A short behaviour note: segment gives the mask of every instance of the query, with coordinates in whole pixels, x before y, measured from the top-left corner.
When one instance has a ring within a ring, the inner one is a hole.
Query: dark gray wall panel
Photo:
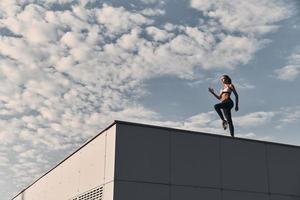
[[[246,192],[230,191],[225,191],[227,190],[223,191],[223,196],[222,200],[269,200],[269,196],[267,194],[253,193]]]
[[[131,182],[124,182],[116,181],[115,183],[114,196],[114,200],[169,200],[170,198],[170,187],[166,185],[158,184],[139,183]]]
[[[292,147],[276,145],[267,145],[268,153],[268,164],[270,173],[270,189],[271,193],[287,194],[296,195],[300,196],[300,149]]]
[[[220,165],[221,167],[220,158],[220,138],[205,135],[191,134],[173,131],[171,135],[171,183],[179,185],[205,186],[210,187],[221,187],[220,180]]]
[[[241,140],[222,138],[221,141],[222,168],[222,177],[223,187],[226,188],[240,190],[260,192],[268,193],[268,178],[267,173],[266,150],[266,145],[262,143],[253,142]]]
[[[127,180],[151,182],[160,183],[170,183],[170,161],[169,163],[170,155],[170,132],[166,130],[148,127],[135,126],[123,124],[117,124],[117,138],[116,161],[116,179]]]
[[[221,200],[221,190],[213,189],[208,189],[191,187],[179,186],[172,186],[171,189],[171,200],[214,200]]]
[[[287,196],[281,195],[271,195],[271,199],[269,200],[300,200],[300,197]]]

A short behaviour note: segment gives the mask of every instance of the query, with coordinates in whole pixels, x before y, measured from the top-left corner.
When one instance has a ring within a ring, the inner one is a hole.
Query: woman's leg
[[[216,104],[214,107],[215,109],[222,121],[222,125],[224,130],[228,129],[227,128],[227,121],[225,120],[221,109],[224,109],[226,107],[226,103],[222,102],[223,103]]]
[[[231,112],[231,108],[225,108],[224,110],[224,114],[228,123],[231,136],[234,137],[234,128],[232,120]]]
[[[215,104],[214,107],[217,113],[221,119],[221,120],[225,121],[223,114],[221,110],[222,109],[225,107],[224,104],[225,103],[217,103],[219,104]]]

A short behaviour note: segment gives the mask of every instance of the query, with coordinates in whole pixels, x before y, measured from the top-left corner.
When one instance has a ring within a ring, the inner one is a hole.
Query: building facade
[[[13,200],[183,200],[300,200],[300,147],[288,145],[237,138],[155,126],[120,121],[116,121],[39,179],[18,194]]]

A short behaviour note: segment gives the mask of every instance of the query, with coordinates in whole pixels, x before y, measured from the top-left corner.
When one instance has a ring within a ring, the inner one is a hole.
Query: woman
[[[235,111],[239,111],[238,102],[239,104],[238,94],[229,76],[227,75],[222,75],[220,79],[223,84],[223,89],[221,90],[219,96],[215,93],[213,88],[209,88],[209,92],[213,94],[215,97],[221,101],[221,103],[216,104],[214,107],[215,109],[222,121],[222,125],[225,131],[227,127],[228,125],[229,127],[230,133],[233,138],[234,136],[234,128],[231,115],[231,109],[233,108],[234,104],[230,97],[232,91],[234,93],[235,97]],[[222,111],[221,110],[222,108],[226,119],[225,121]]]

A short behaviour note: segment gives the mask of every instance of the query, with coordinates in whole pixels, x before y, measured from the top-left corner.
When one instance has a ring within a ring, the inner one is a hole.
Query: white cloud
[[[243,116],[235,117],[234,120],[236,125],[242,127],[253,127],[263,125],[271,121],[271,120],[275,115],[275,113],[273,112],[266,112],[260,111],[262,112],[256,112],[248,114]]]
[[[0,167],[4,167],[8,166],[9,162],[9,159],[8,159],[6,154],[0,152]]]
[[[207,16],[213,19],[217,20],[217,22],[221,24],[223,28],[229,31],[233,32],[238,31],[249,34],[264,34],[275,30],[279,27],[275,23],[286,18],[293,13],[292,6],[287,6],[284,1],[276,0],[248,0],[250,1],[237,0],[233,1],[229,0],[204,0],[200,1],[196,0],[191,0],[191,5],[192,7],[201,11]]]
[[[238,90],[250,90],[256,88],[256,86],[244,79],[241,78],[236,81],[235,82],[235,86],[237,89]]]
[[[292,81],[299,77],[300,71],[300,51],[296,51],[296,52],[289,56],[288,59],[288,65],[285,66],[281,68],[274,70],[275,77],[281,80],[288,81]]]
[[[229,36],[225,36],[222,40],[216,47],[212,52],[210,56],[209,54],[207,62],[203,63],[205,68],[209,69],[210,68],[217,66],[217,67],[221,67],[236,68],[234,67],[240,64],[246,64],[252,57],[253,53],[257,51],[260,47],[258,46],[260,46],[259,42],[255,39],[245,37]]]
[[[300,119],[300,107],[298,106],[292,106],[294,107],[289,107],[281,108],[280,112],[281,114],[280,120],[283,124],[281,125],[284,125],[292,123],[297,123]]]
[[[19,154],[20,157],[23,158],[30,159],[34,159],[35,157],[37,152],[35,151],[37,150],[32,149],[28,149],[30,150],[27,150]]]
[[[165,10],[159,9],[145,8],[147,9],[142,10],[140,13],[146,16],[158,16],[163,15],[165,14]]]
[[[210,51],[203,57],[207,58],[203,66],[207,69],[219,67],[224,68],[224,67],[232,69],[239,65],[243,65],[250,61],[254,53],[265,46],[269,41],[262,38],[264,34],[272,32],[278,29],[278,22],[287,18],[295,13],[293,9],[292,5],[286,5],[284,1],[278,0],[251,0],[247,1],[239,0],[234,1],[228,0],[205,0],[201,1],[195,0],[191,0],[191,7],[202,12],[205,16],[209,18],[207,21],[199,20],[200,26],[202,30],[214,33],[215,40],[220,41],[210,46]]]
[[[154,118],[150,120],[139,120],[135,122],[138,122],[147,123],[160,126],[175,128],[188,130],[195,131],[210,133],[215,134],[228,135],[228,133],[221,128],[221,122],[218,118],[217,114],[213,111],[212,111],[204,113],[200,113],[182,120],[174,121],[168,121],[160,120],[160,118]]]
[[[22,152],[27,149],[26,148],[24,145],[16,144],[18,145],[14,145],[12,148],[15,152],[20,153],[18,152]]]
[[[265,136],[261,136],[253,132],[249,132],[245,133],[237,133],[236,136],[237,137],[252,139],[263,141],[270,141],[274,140],[274,137],[272,136],[267,135]]]
[[[141,0],[142,3],[146,4],[150,4],[159,5],[160,6],[165,5],[166,1],[164,0]]]
[[[153,23],[153,21],[144,17],[143,15],[135,13],[132,13],[128,11],[121,7],[119,8],[115,8],[104,4],[102,9],[97,11],[96,15],[99,23],[104,24],[106,29],[111,33],[119,34],[123,32],[125,32],[137,26],[145,24],[149,24]]]
[[[173,37],[175,35],[171,33],[168,33],[167,31],[159,29],[155,27],[151,26],[152,27],[147,27],[147,29],[146,30],[149,35],[152,36],[155,41],[165,41]]]
[[[298,66],[292,65],[288,65],[282,68],[278,69],[277,69],[274,71],[277,76],[277,78],[283,80],[287,81],[291,81],[295,80],[298,76],[300,72],[300,65]]]
[[[289,58],[291,63],[298,63],[299,65],[300,61],[300,50],[290,56],[290,58]]]
[[[161,126],[181,129],[201,132],[215,134],[230,136],[228,130],[223,130],[222,126],[222,122],[219,117],[215,111],[211,111],[204,113],[200,113],[182,120],[172,121],[163,121],[158,118],[154,118],[150,120],[134,120],[138,122],[148,123]],[[271,140],[273,137],[266,135],[267,136],[262,136],[259,134],[252,132],[248,132],[255,127],[264,126],[272,122],[271,120],[276,116],[278,116],[278,112],[267,112],[261,111],[247,114],[242,116],[233,117],[233,122],[235,129],[235,133],[236,137],[247,138],[251,139],[264,140]]]
[[[240,133],[236,134],[237,137],[253,138],[256,138],[257,136],[258,135],[252,132],[247,133],[242,134]]]
[[[1,1],[0,4],[0,18],[4,18],[10,16],[15,16],[16,13],[20,12],[21,8],[21,6],[16,4],[14,1]]]

